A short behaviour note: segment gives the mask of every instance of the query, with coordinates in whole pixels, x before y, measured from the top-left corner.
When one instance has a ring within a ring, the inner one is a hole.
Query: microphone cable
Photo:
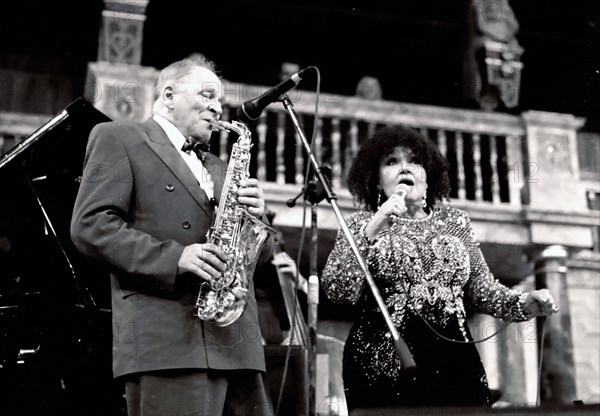
[[[422,315],[417,309],[414,309],[415,314],[419,317],[436,336],[449,342],[460,344],[476,344],[484,342],[498,335],[506,329],[512,322],[504,322],[497,331],[490,335],[479,340],[467,341],[458,340],[447,337],[438,332]],[[541,387],[542,365],[545,330],[546,316],[542,315],[537,318],[540,318],[541,326],[538,343],[539,343],[538,354],[537,383],[536,406],[539,407],[541,399],[540,395],[541,391]],[[400,268],[397,257],[393,251],[391,251],[391,255],[394,261],[394,268],[396,272],[396,275],[400,276]],[[407,297],[407,303],[409,302],[408,297],[409,293],[407,289],[406,282],[402,278],[402,285]],[[392,244],[391,233],[387,233],[388,241],[392,248]],[[530,306],[524,310],[527,312],[533,305]]]

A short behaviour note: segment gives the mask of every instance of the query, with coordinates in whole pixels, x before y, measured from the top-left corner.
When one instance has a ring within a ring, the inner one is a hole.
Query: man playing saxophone
[[[218,278],[226,267],[223,251],[205,239],[213,221],[215,201],[218,205],[227,165],[216,156],[198,149],[209,142],[214,125],[222,113],[221,96],[223,89],[213,63],[199,54],[169,65],[162,70],[156,85],[153,117],[144,122],[110,122],[97,125],[90,134],[85,160],[84,173],[74,209],[71,226],[71,238],[81,252],[106,264],[111,272],[113,328],[122,329],[113,335],[113,374],[124,381],[129,416],[252,414],[272,415],[271,398],[266,384],[264,355],[258,322],[256,301],[251,289],[245,311],[232,325],[221,327],[194,317],[195,302],[200,282]],[[238,202],[256,217],[264,216],[265,206],[263,194],[256,179],[246,179],[240,183]]]

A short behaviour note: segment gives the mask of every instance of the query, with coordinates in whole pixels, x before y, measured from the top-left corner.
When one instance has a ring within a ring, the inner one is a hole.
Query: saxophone
[[[220,278],[202,282],[196,302],[195,316],[202,320],[209,321],[222,327],[232,324],[240,317],[246,308],[249,286],[262,246],[269,236],[275,232],[270,226],[248,213],[246,209],[238,204],[237,193],[240,181],[249,177],[250,151],[252,146],[250,130],[241,122],[216,121],[212,123],[213,130],[228,131],[239,135],[237,142],[233,145],[221,196],[213,224],[207,235],[207,241],[219,247],[225,253],[227,268]]]

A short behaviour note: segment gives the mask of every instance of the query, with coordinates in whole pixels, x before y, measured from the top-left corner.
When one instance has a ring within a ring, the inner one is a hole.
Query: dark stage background
[[[232,0],[225,3],[189,0],[151,0],[147,6],[142,64],[160,68],[193,52],[201,52],[216,62],[225,78],[238,82],[266,85],[276,84],[282,62],[296,62],[302,67],[316,65],[322,72],[322,92],[352,95],[359,80],[366,75],[377,77],[381,82],[384,99],[454,107],[469,106],[462,98],[461,70],[466,30],[466,0],[336,1],[297,0],[282,2],[263,0]],[[511,110],[516,113],[528,109],[569,113],[588,118],[585,130],[600,131],[600,4],[593,0],[530,0],[510,2],[521,28],[517,38],[524,50],[520,107]],[[59,0],[51,2],[35,1],[3,3],[0,30],[0,70],[20,70],[58,76],[71,96],[62,96],[58,102],[47,103],[41,91],[26,91],[27,96],[19,100],[0,96],[0,110],[51,113],[65,106],[82,93],[87,62],[96,60],[99,24],[103,3],[99,0]],[[315,89],[307,83],[302,88]]]

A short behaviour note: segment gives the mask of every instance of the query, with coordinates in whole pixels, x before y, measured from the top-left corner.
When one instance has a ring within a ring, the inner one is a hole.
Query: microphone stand
[[[305,199],[311,203],[311,238],[310,261],[310,273],[308,281],[307,301],[308,313],[308,345],[309,401],[309,415],[316,415],[316,363],[318,334],[317,330],[319,295],[318,264],[317,258],[318,250],[317,204],[325,198],[324,188],[315,181],[313,173],[313,177],[295,198],[288,200],[287,205],[293,207],[297,198],[304,194]],[[330,173],[331,169],[328,165],[324,165],[319,169],[323,172]]]
[[[345,221],[337,203],[337,197],[333,191],[329,182],[323,173],[323,169],[319,165],[304,134],[290,99],[286,94],[282,94],[280,99],[283,103],[285,109],[289,115],[300,138],[307,154],[314,174],[323,188],[325,197],[332,207],[341,228],[364,274],[367,283],[388,327],[391,337],[403,371],[413,371],[417,368],[409,348],[396,329],[383,299],[369,270]],[[316,327],[317,323],[316,316],[318,301],[318,280],[316,268],[316,203],[312,203],[312,223],[315,228],[312,233],[312,239],[315,249],[311,254],[311,272],[307,300],[308,305],[309,345],[309,415],[316,415],[315,389],[316,385],[316,345],[317,337]],[[317,299],[311,301],[311,280],[316,281],[316,288],[315,292]],[[313,255],[314,257],[315,268],[313,271]]]

